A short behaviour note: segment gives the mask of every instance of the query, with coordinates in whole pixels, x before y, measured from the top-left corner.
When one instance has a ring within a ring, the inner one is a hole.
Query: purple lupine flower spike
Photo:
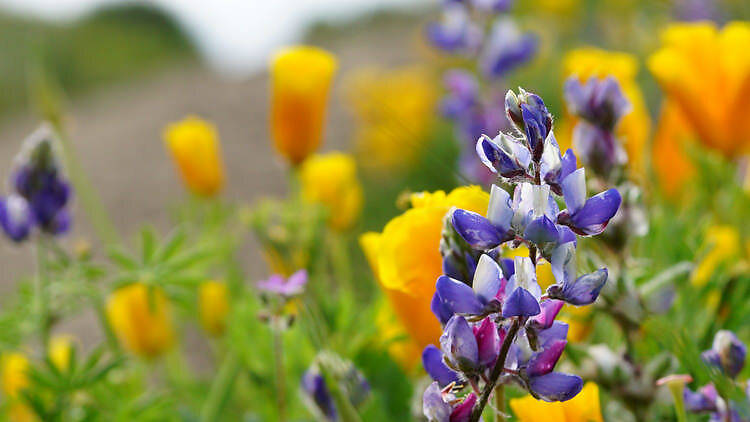
[[[536,36],[531,33],[522,33],[510,18],[501,18],[495,22],[487,39],[479,60],[479,65],[484,75],[489,78],[496,78],[501,77],[517,67],[531,60],[536,53],[538,42]]]
[[[452,70],[447,73],[444,78],[444,84],[448,91],[441,104],[441,109],[444,116],[451,118],[455,118],[462,115],[478,104],[479,87],[476,78],[471,74],[462,70]]]
[[[465,51],[470,52],[475,50],[481,42],[481,31],[471,20],[465,6],[460,3],[452,2],[444,6],[442,18],[440,22],[432,22],[426,26],[426,34],[429,41],[436,47],[448,52],[461,52]]]
[[[566,82],[564,88],[565,99],[571,113],[579,116],[594,125],[606,131],[611,132],[623,116],[630,112],[632,108],[630,103],[625,97],[617,80],[612,77],[601,79],[592,77],[582,84],[577,77],[571,77]]]
[[[509,10],[512,5],[514,1],[512,0],[472,0],[472,4],[477,10],[484,11],[499,13],[505,12]]]
[[[34,222],[32,213],[26,200],[18,194],[12,194],[4,198],[0,198],[0,226],[8,237],[15,242],[20,242],[26,239],[30,233]]]

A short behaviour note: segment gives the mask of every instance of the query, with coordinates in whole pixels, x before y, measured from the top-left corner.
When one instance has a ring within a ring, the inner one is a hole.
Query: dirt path
[[[285,188],[284,168],[272,153],[268,135],[268,90],[267,75],[263,73],[243,81],[226,81],[206,69],[196,66],[166,70],[156,75],[105,89],[70,103],[68,120],[74,144],[85,169],[91,177],[118,229],[130,239],[142,224],[151,223],[164,233],[170,228],[169,206],[179,201],[184,193],[163,146],[160,133],[165,124],[193,112],[213,121],[219,129],[228,176],[227,196],[233,200],[251,202],[264,195],[282,194]],[[346,148],[352,131],[351,119],[341,105],[340,77],[353,68],[365,65],[389,66],[409,63],[414,59],[415,29],[401,23],[381,23],[372,27],[322,41],[320,45],[333,51],[339,56],[341,68],[331,105],[325,150]],[[0,177],[5,181],[9,166],[22,140],[38,123],[33,116],[21,114],[0,119]],[[13,247],[3,240],[0,244],[0,297],[7,297],[19,277],[33,273],[32,254],[28,246]],[[266,268],[251,245],[243,255],[248,276],[253,279],[266,275]],[[74,232],[64,240],[70,245],[78,238],[93,238],[91,228],[77,209]],[[86,337],[86,329],[91,323],[91,316],[81,316],[63,328]]]

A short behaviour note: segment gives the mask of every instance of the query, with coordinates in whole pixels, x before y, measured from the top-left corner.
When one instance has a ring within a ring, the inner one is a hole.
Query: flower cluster
[[[482,166],[478,166],[473,154],[473,143],[482,133],[494,133],[508,129],[508,123],[502,113],[503,99],[496,91],[483,96],[478,87],[486,80],[491,82],[503,79],[509,72],[532,59],[537,49],[537,37],[531,33],[522,32],[510,18],[501,14],[509,10],[513,2],[508,0],[445,1],[441,21],[432,23],[426,27],[426,35],[431,44],[444,52],[465,57],[475,62],[480,73],[477,77],[469,71],[457,69],[449,70],[444,76],[444,82],[447,93],[441,105],[443,115],[453,121],[457,136],[462,142],[461,170],[472,180],[490,183],[491,177]],[[472,17],[481,17],[482,22]]]
[[[35,227],[44,233],[54,235],[63,234],[69,230],[71,223],[71,216],[68,207],[72,192],[69,182],[63,177],[54,150],[52,131],[45,126],[36,131],[25,141],[21,152],[16,158],[16,163],[9,182],[12,192],[0,199],[0,225],[7,236],[16,243],[27,239]]]
[[[702,353],[701,358],[707,365],[715,367],[722,373],[733,380],[738,376],[745,364],[747,348],[731,331],[721,330],[716,333],[711,349]],[[744,421],[749,415],[741,416],[738,409],[733,405],[732,401],[720,396],[714,384],[707,384],[694,392],[686,386],[683,392],[683,397],[687,410],[696,413],[711,413],[711,421]],[[750,389],[746,389],[748,396],[746,400],[750,401]]]
[[[492,185],[487,215],[455,208],[447,215],[454,230],[474,253],[461,250],[460,242],[445,240],[441,245],[446,273],[438,278],[431,308],[444,326],[439,349],[432,345],[424,349],[423,365],[434,381],[424,396],[424,412],[432,420],[477,420],[496,385],[516,383],[538,399],[549,401],[563,401],[571,399],[581,390],[583,383],[579,376],[553,371],[567,343],[567,324],[554,320],[564,303],[579,306],[594,303],[609,274],[605,268],[578,277],[576,265],[577,236],[593,236],[601,233],[618,210],[621,200],[618,190],[611,189],[587,198],[585,170],[577,167],[576,157],[570,149],[562,156],[552,130],[552,118],[540,96],[521,90],[519,94],[509,91],[505,100],[506,114],[515,131],[500,134],[493,139],[483,135],[477,142],[476,150],[482,162],[504,181],[515,185],[513,196],[497,185]],[[536,268],[542,259],[550,262],[556,282],[543,293],[537,281]],[[499,247],[507,242],[513,247],[526,245],[530,256],[499,260]],[[480,399],[471,395],[459,401],[451,393],[469,384]],[[554,195],[561,196],[567,208],[560,210]]]

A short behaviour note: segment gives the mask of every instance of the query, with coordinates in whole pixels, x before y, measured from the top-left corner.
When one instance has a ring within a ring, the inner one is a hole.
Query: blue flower
[[[587,199],[585,176],[585,169],[581,168],[568,175],[562,182],[562,188],[563,196],[567,209],[560,212],[557,216],[557,223],[568,226],[575,233],[582,236],[590,236],[599,234],[604,230],[612,217],[616,214],[621,202],[621,197],[617,189],[610,189]]]
[[[575,246],[572,242],[568,242],[559,246],[552,252],[551,261],[551,268],[557,283],[548,287],[547,292],[548,296],[553,299],[558,299],[577,306],[589,305],[596,300],[608,277],[608,272],[606,268],[600,269],[592,273],[576,277],[576,267]]]
[[[436,283],[436,295],[447,310],[453,313],[473,315],[483,315],[498,310],[500,305],[497,296],[503,285],[502,272],[500,266],[488,254],[483,254],[480,258],[474,276],[471,287],[463,282],[454,279],[444,275],[439,277]]]
[[[16,194],[12,194],[0,199],[0,225],[8,237],[15,242],[20,242],[26,239],[30,233],[34,222],[32,213],[26,200],[22,197]]]

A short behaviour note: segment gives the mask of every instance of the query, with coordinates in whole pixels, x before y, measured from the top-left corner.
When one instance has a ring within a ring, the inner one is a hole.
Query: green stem
[[[280,328],[272,325],[273,349],[275,373],[276,395],[276,401],[278,413],[278,422],[284,422],[287,420],[286,413],[286,395],[285,382],[286,378],[283,359],[283,343],[282,332]]]
[[[98,320],[102,330],[104,332],[107,344],[111,352],[116,356],[120,356],[122,352],[117,338],[110,325],[107,317],[105,305],[100,296],[97,296],[94,305]]]
[[[345,238],[339,233],[331,233],[331,261],[336,279],[339,286],[344,288],[350,292],[354,293],[354,287],[352,284],[352,273],[350,265],[351,261],[350,261]]]
[[[503,422],[506,420],[505,407],[505,402],[504,385],[500,385],[495,388],[494,398],[496,411],[495,412],[495,422]]]
[[[42,347],[42,353],[46,354],[48,349],[50,333],[50,321],[48,297],[47,250],[46,244],[47,239],[45,234],[40,234],[37,240],[36,256],[37,260],[37,274],[35,278],[34,291],[34,308],[37,314],[39,327],[40,343]]]
[[[226,356],[212,385],[207,398],[201,410],[200,419],[201,422],[212,422],[218,420],[220,415],[232,393],[234,384],[241,367],[241,362],[239,358],[236,354],[229,352]]]
[[[109,216],[107,211],[101,200],[78,160],[74,147],[59,122],[54,124],[54,129],[62,147],[63,156],[70,179],[76,190],[76,194],[79,199],[84,211],[91,222],[93,227],[101,241],[108,245],[117,245],[121,244],[121,240],[117,231]]]

